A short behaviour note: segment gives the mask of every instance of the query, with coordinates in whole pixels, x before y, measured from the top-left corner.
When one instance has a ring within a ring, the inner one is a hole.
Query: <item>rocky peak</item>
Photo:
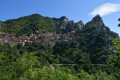
[[[64,30],[65,29],[67,24],[68,24],[69,21],[67,17],[66,16],[62,16],[62,17],[54,19],[56,24],[57,29],[61,29]]]
[[[96,16],[89,22],[84,26],[91,27],[89,26],[94,27],[103,27],[104,25],[102,18],[98,15]]]
[[[95,21],[102,21],[102,18],[98,15],[97,15],[92,19]]]
[[[91,32],[93,35],[93,33],[98,34],[101,32],[105,31],[109,32],[110,31],[109,28],[107,28],[104,24],[103,20],[102,19],[99,15],[98,15],[94,17],[91,21],[86,24],[84,28],[84,32]]]
[[[77,22],[75,27],[79,30],[80,30],[84,27],[84,23],[80,20],[81,21]]]
[[[80,26],[80,25],[83,26],[84,26],[84,24],[80,19],[80,21],[76,23],[76,24]]]
[[[68,22],[68,18],[66,16],[62,16],[61,18],[60,16],[60,20],[66,22]]]
[[[73,25],[74,23],[74,21],[72,20],[68,22],[70,23],[69,24]]]
[[[99,26],[103,26],[104,24],[102,18],[98,15],[96,16],[92,19],[92,21],[94,24],[98,24]]]
[[[80,21],[76,23],[80,24],[85,24],[81,21],[83,20],[81,20]]]

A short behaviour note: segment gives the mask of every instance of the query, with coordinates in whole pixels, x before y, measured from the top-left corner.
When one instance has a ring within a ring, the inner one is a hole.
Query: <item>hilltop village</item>
[[[11,34],[5,33],[2,31],[0,31],[0,43],[3,45],[8,45],[12,46],[17,45],[25,46],[26,45],[30,45],[36,43],[44,44],[52,46],[56,45],[54,44],[58,42],[58,43],[65,42],[74,42],[78,40],[79,38],[79,36],[72,35],[74,34],[72,33],[57,34],[56,32],[46,32],[44,33],[40,31],[38,31],[38,34],[31,34],[28,36],[22,36],[24,35],[17,37],[16,38],[16,34]]]

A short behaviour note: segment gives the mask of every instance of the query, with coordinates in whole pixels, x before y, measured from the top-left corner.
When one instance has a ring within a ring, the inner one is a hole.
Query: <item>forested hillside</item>
[[[119,67],[120,59],[120,42],[118,34],[110,30],[104,23],[102,19],[99,15],[95,16],[92,20],[85,24],[81,21],[77,22],[71,21],[69,21],[67,17],[64,16],[60,18],[51,18],[42,16],[38,14],[34,14],[27,16],[5,21],[0,21],[0,55],[0,80],[119,80],[120,78],[120,65]],[[52,68],[50,67],[52,64]]]
[[[32,14],[34,15],[24,16],[26,17],[21,17],[17,19],[14,19],[8,20],[4,22],[3,23],[1,26],[2,27],[1,30],[5,32],[12,33],[16,33],[18,35],[30,35],[31,33],[35,33],[36,30],[48,31],[53,32],[51,31],[55,32],[56,31],[55,28],[55,23],[52,18],[46,17],[44,17],[38,14]]]

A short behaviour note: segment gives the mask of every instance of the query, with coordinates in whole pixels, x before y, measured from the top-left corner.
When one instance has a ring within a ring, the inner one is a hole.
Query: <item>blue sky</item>
[[[120,0],[0,0],[0,20],[3,21],[8,20],[6,19],[11,19],[18,18],[24,16],[26,16],[31,14],[38,13],[44,16],[52,17],[56,17],[58,18],[62,16],[67,16],[69,20],[75,20],[73,21],[77,22],[81,20],[85,23],[91,20],[96,14],[100,14],[106,26],[108,26],[111,30],[120,34],[120,28],[117,26],[119,22],[118,23],[118,19],[120,16]],[[112,14],[109,14],[110,13]]]

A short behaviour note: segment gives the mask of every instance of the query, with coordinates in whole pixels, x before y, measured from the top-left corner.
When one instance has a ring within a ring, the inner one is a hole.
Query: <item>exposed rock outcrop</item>
[[[77,29],[78,30],[82,30],[83,26],[84,28],[84,23],[81,21],[80,21],[76,23],[72,20],[70,22],[66,16],[61,16],[63,17],[57,18],[54,19],[56,24],[57,32],[64,33],[75,31]]]
[[[75,28],[79,29],[77,30],[82,30],[83,26],[84,28],[84,23],[81,21],[80,21],[76,23]]]

